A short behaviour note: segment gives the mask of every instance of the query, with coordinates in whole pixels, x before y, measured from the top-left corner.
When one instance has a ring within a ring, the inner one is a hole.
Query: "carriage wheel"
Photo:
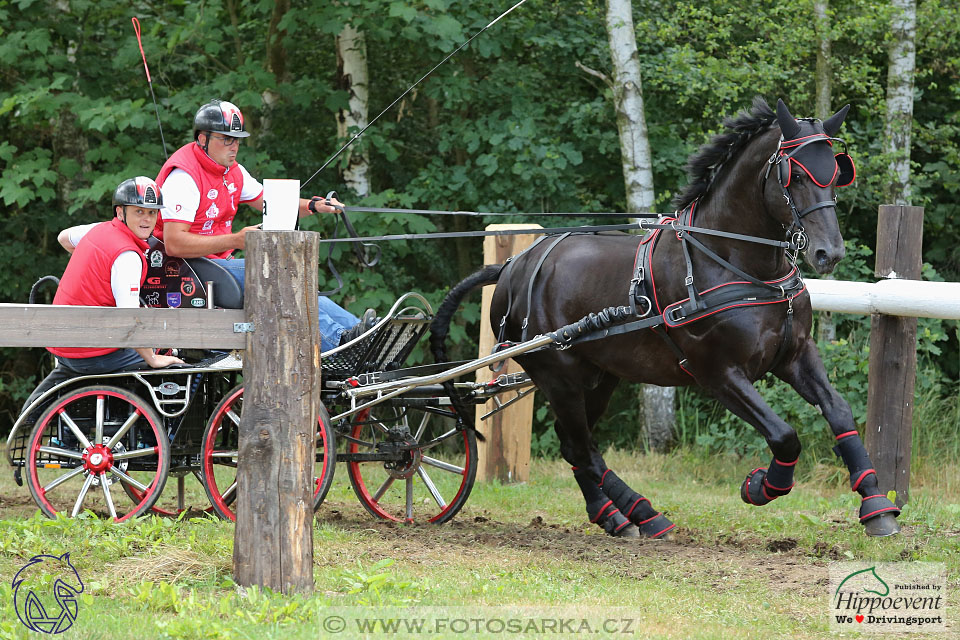
[[[38,419],[28,443],[27,480],[33,498],[47,516],[54,518],[58,512],[73,517],[87,509],[122,521],[144,514],[156,502],[165,484],[170,458],[168,439],[161,420],[152,407],[133,393],[116,387],[90,386],[73,390],[50,405]],[[118,499],[128,493],[132,500]],[[134,489],[133,493],[126,491],[128,486]]]
[[[388,408],[378,414],[359,414],[351,429],[351,439],[346,443],[348,474],[355,493],[367,511],[379,518],[401,522],[446,522],[460,510],[471,492],[475,479],[477,454],[476,437],[473,431],[460,429],[448,418],[414,409]],[[363,460],[364,455],[378,460]]]
[[[238,453],[238,435],[243,399],[243,386],[239,385],[230,391],[218,405],[205,428],[202,451],[202,474],[204,487],[216,513],[222,518],[235,521],[236,516],[232,506],[236,499],[236,473]],[[314,511],[320,507],[332,483],[335,469],[335,446],[329,416],[325,408],[321,406],[317,433],[314,500]]]

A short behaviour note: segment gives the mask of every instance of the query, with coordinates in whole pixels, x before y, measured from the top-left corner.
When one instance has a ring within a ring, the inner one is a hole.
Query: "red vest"
[[[109,222],[100,223],[85,235],[78,244],[61,279],[53,301],[53,305],[66,305],[115,307],[116,303],[111,286],[111,268],[118,256],[125,251],[135,251],[141,258],[140,283],[144,281],[147,271],[145,255],[149,245],[137,236],[117,217]],[[70,358],[88,358],[107,354],[117,350],[116,348],[47,348],[55,355]],[[90,331],[97,330],[91,326]]]
[[[162,167],[156,181],[161,188],[169,174],[176,168],[184,170],[194,181],[200,192],[200,204],[189,232],[195,234],[212,236],[232,233],[232,222],[237,212],[240,195],[243,187],[243,174],[236,162],[228,170],[210,158],[197,143],[193,142],[182,147],[171,156]],[[154,233],[158,239],[163,240],[163,214],[162,210]],[[228,258],[233,250],[228,250],[217,254],[210,254],[207,258]]]

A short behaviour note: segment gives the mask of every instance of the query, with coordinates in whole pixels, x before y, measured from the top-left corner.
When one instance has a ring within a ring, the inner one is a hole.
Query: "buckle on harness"
[[[641,295],[636,297],[635,299],[638,304],[638,316],[642,318],[650,314],[652,310],[652,303],[648,296]]]
[[[693,285],[694,281],[694,278],[691,274],[684,279],[684,285],[689,287]]]

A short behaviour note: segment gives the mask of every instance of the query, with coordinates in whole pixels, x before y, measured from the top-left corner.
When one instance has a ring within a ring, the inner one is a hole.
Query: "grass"
[[[499,637],[520,635],[474,626],[455,634],[450,621],[522,615],[538,619],[585,619],[596,637],[707,638],[829,638],[826,580],[831,561],[931,561],[947,566],[949,600],[960,584],[960,467],[916,464],[912,498],[900,518],[903,534],[889,539],[867,539],[856,520],[857,501],[836,464],[802,468],[794,492],[761,509],[746,506],[738,498],[739,481],[758,462],[683,450],[666,455],[608,452],[607,463],[679,525],[676,541],[619,541],[586,522],[581,497],[565,462],[535,459],[530,482],[522,485],[478,484],[462,512],[448,526],[401,526],[375,521],[357,504],[342,468],[314,524],[315,593],[306,598],[237,587],[231,580],[233,525],[207,518],[147,518],[120,526],[90,518],[47,520],[15,500],[30,495],[5,473],[0,478],[0,573],[9,577],[0,584],[0,637],[35,638],[17,619],[9,580],[32,555],[69,553],[86,586],[76,624],[60,638],[331,638],[330,621],[339,616],[350,626],[336,637],[366,637],[354,624],[374,614],[412,617],[418,606],[448,626],[390,637]],[[204,494],[188,479],[188,502],[200,506]],[[958,616],[947,608],[950,633],[959,633]],[[615,627],[600,628],[604,620],[616,620]]]

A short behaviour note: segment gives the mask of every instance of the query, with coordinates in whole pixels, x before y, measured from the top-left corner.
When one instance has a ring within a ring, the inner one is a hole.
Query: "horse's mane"
[[[776,115],[762,96],[755,96],[750,111],[742,110],[734,116],[724,120],[725,131],[716,135],[689,158],[686,168],[690,181],[671,202],[677,211],[681,210],[705,194],[722,165],[736,154],[751,140],[758,134],[766,130],[776,119]]]

